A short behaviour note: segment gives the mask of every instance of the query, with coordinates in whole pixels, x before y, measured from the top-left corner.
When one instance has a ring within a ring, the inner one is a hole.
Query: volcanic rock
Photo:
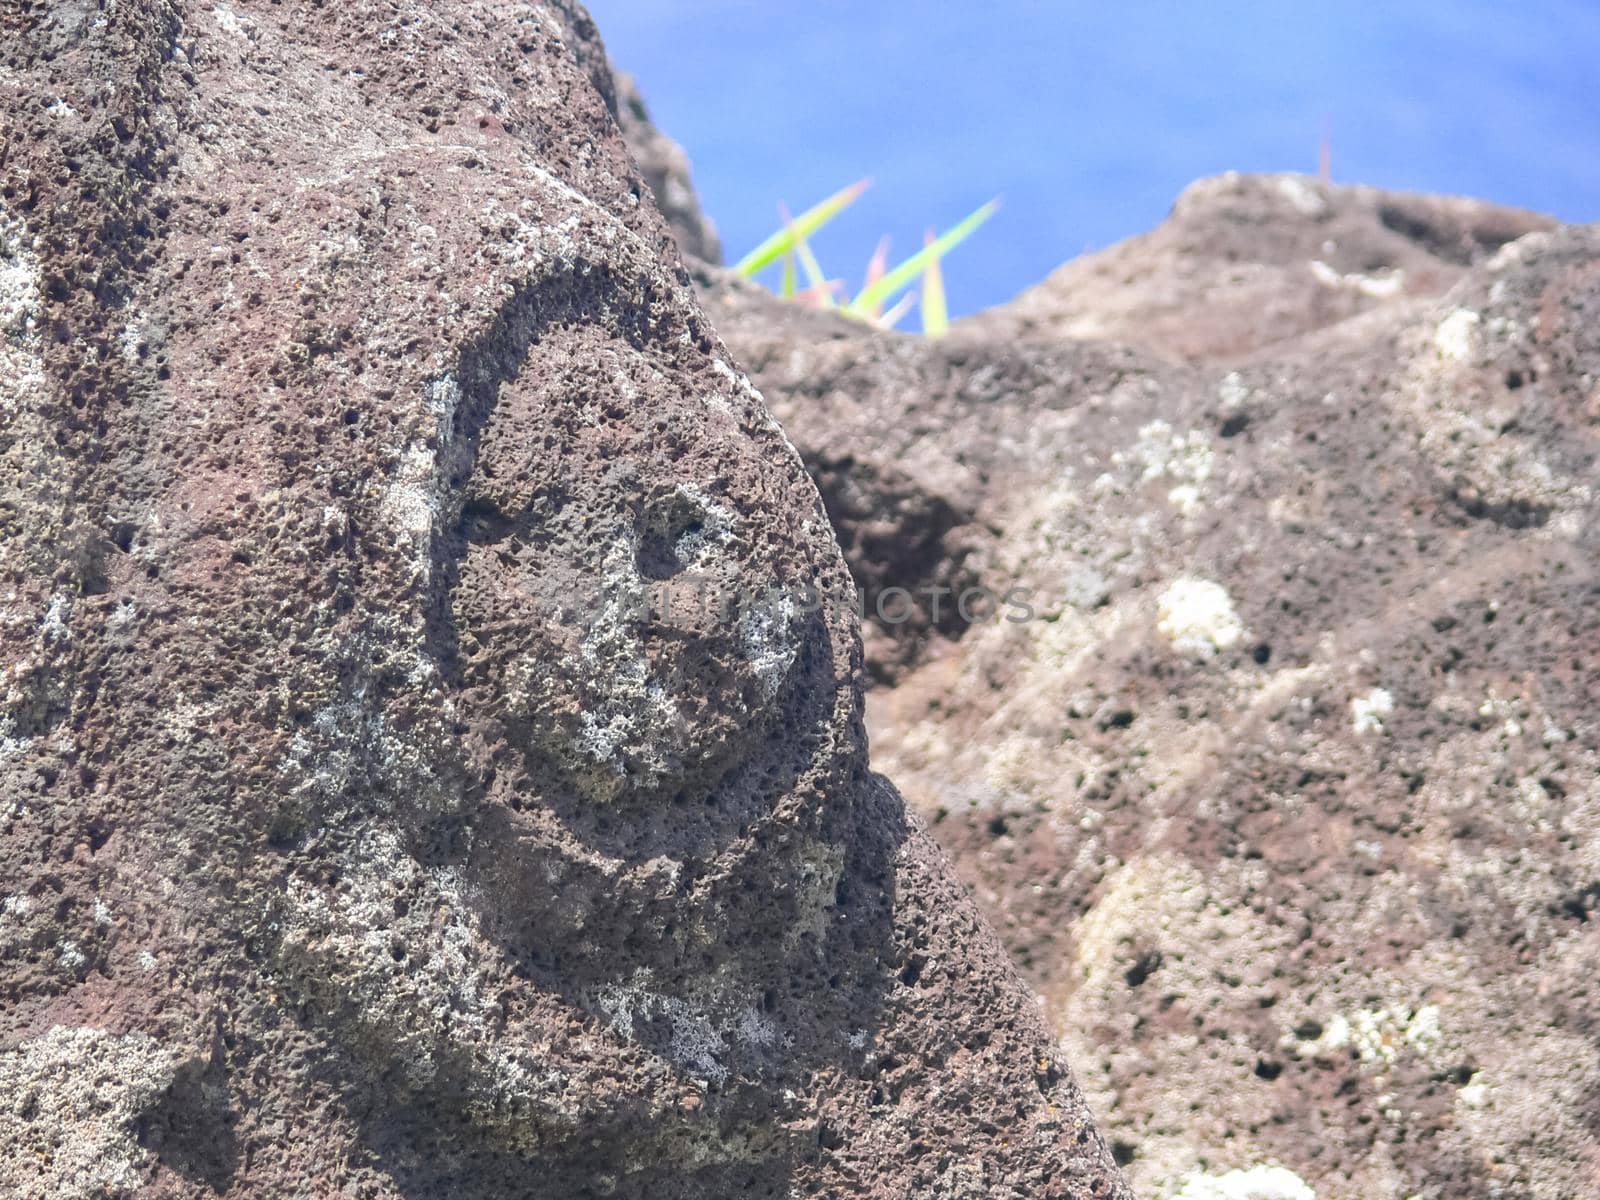
[[[715,226],[701,208],[692,178],[689,160],[681,146],[656,127],[633,76],[614,71],[615,89],[614,111],[624,140],[677,244],[681,254],[711,264],[721,263],[721,244]]]
[[[1229,176],[1194,185],[1158,230],[1062,269],[1032,292],[929,343],[779,302],[728,276],[701,273],[705,305],[809,464],[860,585],[924,595],[953,583],[999,599],[1020,588],[1027,611],[1001,602],[938,626],[925,599],[914,620],[885,621],[868,606],[873,757],[928,822],[1045,1002],[1102,1127],[1136,1187],[1149,1196],[1528,1197],[1552,1200],[1600,1193],[1600,1021],[1592,987],[1600,962],[1600,841],[1600,232],[1467,200],[1398,195],[1293,176]]]
[[[860,644],[838,549],[803,465],[705,319],[608,111],[610,76],[595,30],[576,4],[356,3],[138,2],[9,6],[0,18],[0,1195],[22,1197],[918,1197],[1113,1198],[1128,1195],[1030,996],[919,824],[867,764],[861,717]]]
[[[1180,194],[1168,219],[1155,229],[1100,252],[1070,261],[1010,303],[975,323],[993,325],[997,335],[1113,342],[1181,359],[1215,362],[1237,361],[1396,300],[1441,295],[1460,277],[1461,268],[1482,262],[1504,244],[1526,233],[1554,227],[1551,218],[1463,198],[1394,192],[1358,185],[1333,188],[1294,174],[1263,177],[1232,173],[1198,181]]]

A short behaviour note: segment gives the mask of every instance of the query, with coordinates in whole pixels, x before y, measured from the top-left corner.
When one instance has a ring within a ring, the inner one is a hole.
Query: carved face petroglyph
[[[463,691],[507,749],[520,749],[521,802],[605,804],[623,800],[702,799],[741,754],[772,729],[801,652],[806,618],[783,586],[785,563],[770,561],[751,523],[764,504],[725,403],[704,402],[697,420],[680,415],[637,429],[622,399],[669,385],[645,355],[624,347],[569,361],[560,381],[515,379],[502,383],[476,434],[472,466],[460,488],[459,532],[448,587],[450,628]],[[706,424],[729,426],[719,438],[704,437]],[[560,329],[546,336],[584,338],[584,331]]]

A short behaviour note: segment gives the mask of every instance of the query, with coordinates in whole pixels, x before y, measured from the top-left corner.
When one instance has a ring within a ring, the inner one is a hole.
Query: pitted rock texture
[[[615,114],[627,146],[682,254],[709,264],[721,263],[721,242],[714,224],[702,209],[693,184],[689,160],[682,147],[656,127],[633,77],[615,71]]]
[[[913,620],[868,631],[877,685],[867,699],[874,758],[930,824],[1036,988],[1135,1189],[1154,1198],[1268,1194],[1335,1200],[1525,1197],[1553,1200],[1600,1194],[1600,1027],[1592,986],[1600,960],[1600,471],[1600,233],[1467,201],[1396,196],[1295,177],[1228,177],[1195,185],[1163,228],[1061,271],[1041,288],[928,344],[779,303],[727,276],[701,275],[705,305],[809,462],[860,582],[918,590],[961,574],[996,595],[1027,588],[1031,620],[991,615],[941,631]],[[940,554],[897,562],[875,547],[908,544],[930,510],[944,513]]]
[[[799,605],[799,588],[842,583],[844,565],[804,466],[707,323],[613,124],[606,57],[576,5],[145,3],[0,9],[0,1195],[23,1197],[937,1197],[1116,1198],[1127,1194],[1029,995],[937,851],[864,755],[857,621],[846,604]]]
[[[1405,298],[1439,296],[1459,278],[1462,268],[1485,261],[1502,245],[1526,233],[1555,226],[1547,217],[1461,198],[1393,192],[1362,186],[1331,187],[1299,175],[1249,176],[1234,173],[1198,181],[1179,197],[1168,219],[1155,230],[1070,262],[1008,304],[973,321],[998,335],[1112,342],[1192,361],[1233,362],[1276,352],[1280,344]]]

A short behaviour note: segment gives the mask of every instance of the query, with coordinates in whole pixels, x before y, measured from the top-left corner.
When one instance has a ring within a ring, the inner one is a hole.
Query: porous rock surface
[[[1294,177],[1223,177],[1194,184],[1159,230],[1066,267],[1013,304],[958,325],[943,342],[879,333],[771,299],[727,276],[701,272],[705,306],[809,463],[860,585],[919,595],[912,619],[869,624],[872,753],[944,844],[1035,987],[1135,1190],[1153,1197],[1567,1199],[1600,1194],[1600,920],[1600,232],[1475,202],[1385,193]],[[1008,606],[935,620],[930,597],[946,586],[1027,591],[1030,620]]]
[[[692,179],[690,163],[683,147],[660,130],[651,117],[648,107],[632,75],[614,71],[615,93],[615,113],[624,141],[682,255],[711,264],[721,263],[721,243],[715,225],[703,211]]]
[[[796,587],[843,580],[844,565],[802,464],[704,318],[614,126],[609,72],[590,20],[573,4],[141,2],[0,8],[0,1195],[8,1197],[922,1197],[1113,1198],[1127,1195],[1027,992],[930,841],[864,756],[856,620],[846,604],[798,605]]]
[[[1522,234],[1554,225],[1547,217],[1464,198],[1393,192],[1357,185],[1331,189],[1315,180],[1287,173],[1266,181],[1231,174],[1196,182],[1180,196],[1161,226],[1095,254],[1072,260],[1007,305],[973,324],[989,325],[998,335],[1100,341],[1148,349],[1165,357],[1209,361],[1241,358],[1397,300],[1442,293],[1471,265]]]

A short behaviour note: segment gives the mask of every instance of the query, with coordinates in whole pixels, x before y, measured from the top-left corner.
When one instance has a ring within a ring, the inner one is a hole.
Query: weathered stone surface
[[[1179,197],[1168,219],[1155,229],[1102,251],[1073,260],[1011,303],[976,321],[1002,336],[1108,341],[1191,361],[1232,362],[1275,351],[1279,344],[1404,298],[1441,295],[1469,265],[1482,262],[1508,240],[1555,225],[1549,218],[1460,198],[1391,192],[1356,185],[1333,189],[1298,175],[1254,176],[1230,174],[1198,181]]]
[[[682,147],[659,129],[653,122],[644,99],[631,76],[615,72],[615,115],[627,146],[682,254],[712,264],[720,263],[722,251],[718,232],[710,219],[702,210],[692,180],[689,160]]]
[[[996,593],[1027,587],[1036,620],[883,624],[868,642],[880,682],[867,699],[874,758],[925,817],[1040,992],[1102,1126],[1141,1192],[1157,1197],[1256,1194],[1357,1198],[1573,1197],[1600,1193],[1600,1028],[1592,985],[1600,960],[1600,512],[1600,228],[1568,228],[1474,202],[1403,197],[1285,177],[1227,178],[1193,186],[1162,229],[1060,271],[1047,285],[935,342],[873,333],[704,274],[705,305],[817,476],[859,581],[914,589],[960,575]],[[937,539],[902,562],[877,547],[914,545],[941,512]]]
[[[33,1197],[1118,1197],[1127,1195],[1025,989],[922,830],[866,763],[860,708],[858,632],[848,606],[791,603],[799,585],[843,583],[844,565],[802,464],[706,321],[613,126],[604,52],[576,5],[145,3],[0,9],[0,1194]],[[698,587],[744,598],[728,612],[671,600]]]

